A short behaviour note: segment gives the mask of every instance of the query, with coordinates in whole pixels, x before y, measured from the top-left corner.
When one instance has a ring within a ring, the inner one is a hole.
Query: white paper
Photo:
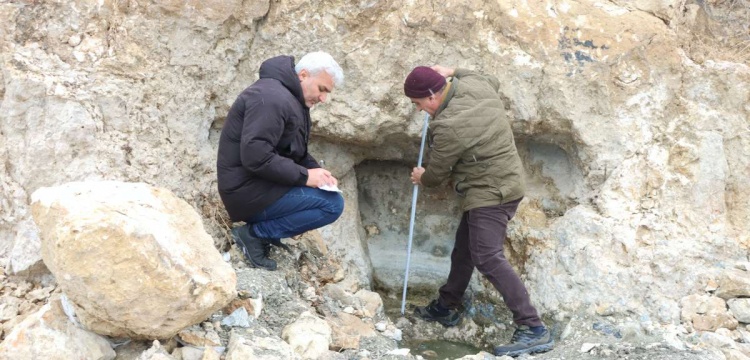
[[[338,187],[337,185],[330,185],[326,184],[319,187],[319,189],[327,191],[336,192],[342,193],[340,192],[342,192]]]

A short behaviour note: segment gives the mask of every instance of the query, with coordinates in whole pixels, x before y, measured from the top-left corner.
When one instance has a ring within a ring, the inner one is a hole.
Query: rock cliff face
[[[280,54],[300,55],[320,49],[330,52],[342,65],[348,80],[327,104],[314,109],[314,153],[341,179],[348,208],[340,221],[320,231],[333,249],[342,251],[356,280],[368,286],[386,261],[367,249],[376,241],[404,249],[409,191],[396,185],[376,193],[393,196],[372,202],[363,197],[359,182],[370,184],[373,168],[405,181],[417,155],[422,118],[402,95],[402,79],[416,65],[440,64],[478,69],[498,77],[527,173],[529,191],[509,234],[509,251],[542,312],[586,312],[604,315],[638,314],[649,322],[680,323],[680,299],[705,290],[718,271],[746,259],[750,238],[750,155],[750,58],[747,46],[748,1],[476,1],[313,1],[191,1],[80,0],[74,1],[0,1],[0,210],[0,253],[11,273],[32,271],[39,261],[39,236],[30,220],[29,195],[38,188],[78,180],[116,180],[148,183],[169,189],[198,209],[217,246],[226,246],[226,219],[215,187],[216,142],[227,110],[238,93],[257,78],[257,66],[266,58]],[[418,225],[424,234],[414,256],[447,263],[451,242],[450,220],[455,216],[449,193],[443,210],[431,209],[432,220]],[[372,214],[387,214],[372,223],[362,222]],[[439,276],[425,276],[425,285],[434,285]]]

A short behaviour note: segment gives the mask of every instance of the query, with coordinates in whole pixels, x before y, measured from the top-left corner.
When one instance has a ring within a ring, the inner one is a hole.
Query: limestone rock
[[[218,334],[210,323],[206,322],[202,326],[194,325],[188,328],[182,330],[177,334],[183,342],[191,345],[200,347],[213,346],[221,346],[221,341]]]
[[[750,299],[746,298],[742,298],[740,299],[730,299],[727,303],[732,313],[737,320],[742,323],[750,323]]]
[[[62,290],[76,306],[76,314],[86,327],[98,333],[112,336],[149,339],[158,338],[169,338],[185,327],[201,322],[211,313],[225,305],[235,296],[236,276],[232,269],[223,259],[204,230],[200,219],[191,207],[168,191],[143,184],[115,182],[78,182],[51,188],[43,188],[33,193],[33,214],[43,238],[42,253],[45,262],[57,279]]]
[[[332,330],[332,339],[330,347],[334,350],[349,349],[358,349],[361,339],[364,337],[376,336],[374,325],[366,323],[356,316],[345,313],[340,313],[326,318]]]
[[[301,360],[302,358],[289,344],[277,338],[256,336],[248,337],[232,330],[227,349],[226,360],[266,359],[269,360]]]
[[[359,200],[356,174],[352,169],[353,164],[349,164],[349,168],[342,168],[339,187],[343,192],[345,206],[341,217],[331,225],[318,229],[322,237],[326,242],[326,251],[336,254],[336,258],[357,285],[366,288],[371,286],[373,269],[367,245],[358,230],[360,226],[361,213],[359,209]],[[321,155],[328,159],[347,159],[352,162],[355,158],[351,155],[347,155],[346,148],[340,145],[326,147],[325,152]],[[338,271],[332,275],[337,282],[343,271]]]
[[[153,340],[152,347],[147,350],[140,355],[136,360],[176,360],[161,344],[158,340]]]
[[[747,355],[741,351],[737,349],[722,349],[722,351],[726,357],[726,360],[749,360],[750,356]]]
[[[0,331],[5,334],[0,338],[5,338],[14,328],[29,316],[39,311],[42,306],[46,304],[50,293],[54,288],[53,286],[41,288],[32,289],[33,284],[23,281],[19,283],[10,282],[5,278],[0,275],[0,281],[2,281],[4,286],[0,286],[2,296],[0,296]]]
[[[37,228],[30,218],[18,223],[15,241],[8,258],[7,271],[12,274],[21,274],[28,270],[35,271],[45,271],[40,269],[34,270],[36,268],[40,268],[44,269],[41,256],[41,242]]]
[[[328,283],[322,288],[321,293],[325,296],[336,302],[342,306],[351,306],[356,304],[355,300],[352,294],[345,289],[341,284],[337,283]]]
[[[738,327],[738,321],[727,311],[726,302],[721,298],[705,295],[690,295],[681,300],[682,309],[681,314],[682,322],[691,323],[695,330],[704,331],[716,331],[717,329],[724,328],[732,330]]]
[[[214,348],[209,348],[204,350],[203,355],[200,359],[201,360],[221,360],[221,357],[222,353],[218,350]]]
[[[378,293],[363,289],[361,289],[353,295],[358,299],[359,299],[362,305],[363,316],[373,318],[377,315],[383,313],[383,303],[382,299]]]
[[[249,315],[245,307],[239,307],[239,308],[227,316],[222,319],[221,325],[225,326],[234,327],[250,327],[250,323],[253,319]]]
[[[723,349],[729,349],[734,348],[734,342],[731,338],[721,334],[707,331],[708,332],[703,332],[700,336],[700,340],[714,348]]]
[[[78,327],[69,321],[62,308],[59,298],[52,300],[38,311],[28,317],[9,333],[0,345],[0,359],[43,359],[56,360],[75,359],[110,360],[115,358],[115,353],[110,346],[109,342],[103,337]]]
[[[612,2],[629,9],[644,11],[653,14],[666,22],[670,21],[675,17],[677,9],[681,9],[682,3],[678,0],[660,0],[654,1],[650,0],[646,0],[624,1],[616,0]]]
[[[299,240],[303,246],[317,256],[325,256],[328,254],[328,250],[323,238],[318,230],[312,230],[300,235]]]
[[[262,297],[260,295],[255,298],[248,298],[242,299],[238,298],[231,301],[230,304],[223,309],[224,314],[231,314],[240,307],[244,307],[248,314],[254,318],[258,318],[261,314],[263,306]]]
[[[117,355],[116,360],[135,360],[152,346],[152,344],[148,342],[138,341],[130,341],[125,344],[116,347],[115,351]]]
[[[741,270],[731,269],[722,273],[718,279],[719,285],[715,294],[720,297],[726,300],[739,297],[750,297],[750,273]]]
[[[282,339],[291,345],[295,352],[304,358],[310,358],[315,359],[327,352],[332,341],[332,333],[331,326],[325,321],[306,311],[293,323],[286,326],[282,331]]]
[[[41,187],[85,179],[121,179],[146,182],[170,189],[200,212],[218,246],[227,245],[226,216],[215,186],[216,146],[227,112],[238,93],[256,79],[258,66],[264,59],[285,53],[298,57],[310,50],[325,49],[340,61],[348,81],[335,90],[327,104],[312,108],[311,152],[339,177],[347,204],[340,220],[319,230],[330,252],[338,255],[351,281],[368,289],[378,275],[389,292],[403,287],[404,245],[409,209],[411,187],[406,178],[418,155],[422,116],[402,94],[402,80],[413,66],[438,63],[478,70],[496,76],[528,179],[526,197],[508,232],[508,253],[541,313],[601,309],[612,317],[646,314],[656,325],[680,322],[680,297],[704,286],[703,275],[711,275],[719,265],[745,260],[750,243],[750,165],[749,100],[750,69],[744,47],[749,9],[734,1],[631,0],[546,2],[465,0],[458,6],[433,6],[430,1],[206,1],[155,0],[151,1],[0,1],[0,156],[0,263],[7,264],[11,253],[33,253],[34,243],[18,239],[20,224],[28,219],[29,194]],[[444,191],[420,197],[416,244],[413,250],[410,284],[436,288],[444,280],[456,221],[455,196],[448,185]],[[359,178],[369,163],[382,164],[395,181],[369,196]],[[373,224],[380,230],[369,235],[362,227]],[[473,292],[488,291],[482,284],[472,283]],[[384,217],[363,223],[366,214],[380,215]]]
[[[220,358],[221,354],[212,347],[200,348],[189,346],[184,346],[174,350],[171,355],[178,360],[219,360]]]

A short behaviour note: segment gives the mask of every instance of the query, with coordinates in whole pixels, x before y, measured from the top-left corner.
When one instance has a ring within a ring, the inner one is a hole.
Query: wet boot
[[[527,326],[520,326],[514,333],[509,344],[495,347],[493,355],[500,356],[508,355],[506,356],[516,357],[523,354],[531,354],[545,352],[552,350],[554,346],[554,341],[549,331],[544,327],[535,332]]]
[[[455,326],[461,321],[462,315],[458,310],[445,308],[437,300],[433,300],[429,305],[422,307],[416,307],[414,311],[415,315],[427,321],[435,321],[447,327]]]
[[[266,240],[255,237],[250,234],[248,225],[232,228],[232,234],[236,245],[242,252],[248,262],[255,267],[273,271],[278,267],[275,261],[267,257],[265,249]]]

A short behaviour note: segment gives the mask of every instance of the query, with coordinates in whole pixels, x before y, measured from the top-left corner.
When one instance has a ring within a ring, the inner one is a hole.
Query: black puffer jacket
[[[309,111],[305,104],[299,79],[294,69],[294,58],[289,56],[279,56],[266,60],[260,67],[260,79],[242,92],[231,107],[220,136],[217,164],[218,187],[219,193],[227,211],[233,221],[243,221],[263,210],[281,197],[294,186],[304,186],[308,176],[307,169],[320,167],[314,158],[307,153],[307,146],[311,125]]]

